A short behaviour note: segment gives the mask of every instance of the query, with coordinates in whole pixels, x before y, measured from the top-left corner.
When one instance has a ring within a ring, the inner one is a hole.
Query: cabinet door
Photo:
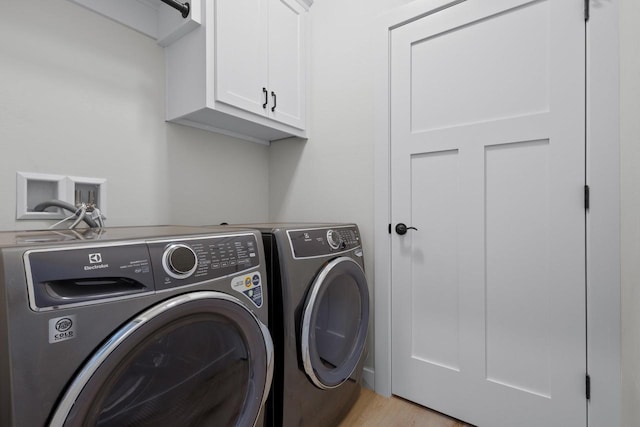
[[[267,31],[267,13],[265,0],[214,0],[215,8],[214,12],[215,22],[215,67],[208,68],[210,72],[216,72],[216,100],[255,113],[263,115],[267,112],[267,107],[263,105],[267,99],[263,89],[268,90],[267,80],[268,60],[267,41],[265,35]]]
[[[306,79],[306,13],[296,0],[268,0],[269,10],[268,48],[269,52],[269,114],[273,119],[300,129],[305,129]]]

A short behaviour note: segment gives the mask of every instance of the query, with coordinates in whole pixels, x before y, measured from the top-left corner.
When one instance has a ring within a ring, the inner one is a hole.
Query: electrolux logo
[[[91,264],[100,263],[102,262],[102,257],[101,253],[92,253],[88,255],[89,259],[89,261]]]
[[[110,264],[102,264],[102,261],[103,262],[101,253],[90,253],[89,255],[88,253],[89,263],[93,265],[85,265],[83,270],[87,271],[108,268]]]

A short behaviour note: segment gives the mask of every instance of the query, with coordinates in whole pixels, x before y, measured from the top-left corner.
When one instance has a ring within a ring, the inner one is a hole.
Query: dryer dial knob
[[[334,230],[331,230],[327,231],[327,240],[329,244],[329,246],[333,249],[344,249],[345,245],[345,244],[342,238],[338,232]]]
[[[193,249],[186,245],[182,244],[171,244],[164,252],[162,260],[163,267],[166,273],[170,276],[177,279],[185,279],[192,275],[195,271],[198,265],[196,254]]]

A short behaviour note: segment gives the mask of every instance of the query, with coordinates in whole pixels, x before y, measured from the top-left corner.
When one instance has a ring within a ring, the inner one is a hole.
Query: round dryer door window
[[[234,297],[222,293],[205,291],[187,294],[172,298],[142,313],[114,334],[89,360],[71,384],[52,418],[51,426],[154,426],[252,426],[256,421],[271,384],[273,347],[267,328]]]
[[[354,372],[364,352],[369,319],[369,294],[366,278],[360,265],[349,257],[340,257],[329,262],[317,275],[309,291],[303,312],[301,332],[301,349],[304,368],[307,375],[316,386],[322,389],[335,388],[350,378]]]

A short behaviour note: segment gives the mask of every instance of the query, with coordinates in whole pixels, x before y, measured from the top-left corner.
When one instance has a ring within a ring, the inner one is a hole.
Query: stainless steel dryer
[[[20,427],[51,426],[254,426],[263,422],[263,406],[270,388],[273,365],[273,346],[267,327],[266,271],[261,236],[257,231],[182,227],[144,227],[140,228],[112,228],[98,232],[88,231],[0,233],[0,425]]]
[[[361,386],[369,317],[369,290],[364,271],[363,254],[359,230],[355,224],[251,224],[262,232],[265,249],[271,305],[270,324],[276,355],[276,365],[272,394],[268,403],[268,425],[290,427],[328,427],[337,425],[357,399]]]

